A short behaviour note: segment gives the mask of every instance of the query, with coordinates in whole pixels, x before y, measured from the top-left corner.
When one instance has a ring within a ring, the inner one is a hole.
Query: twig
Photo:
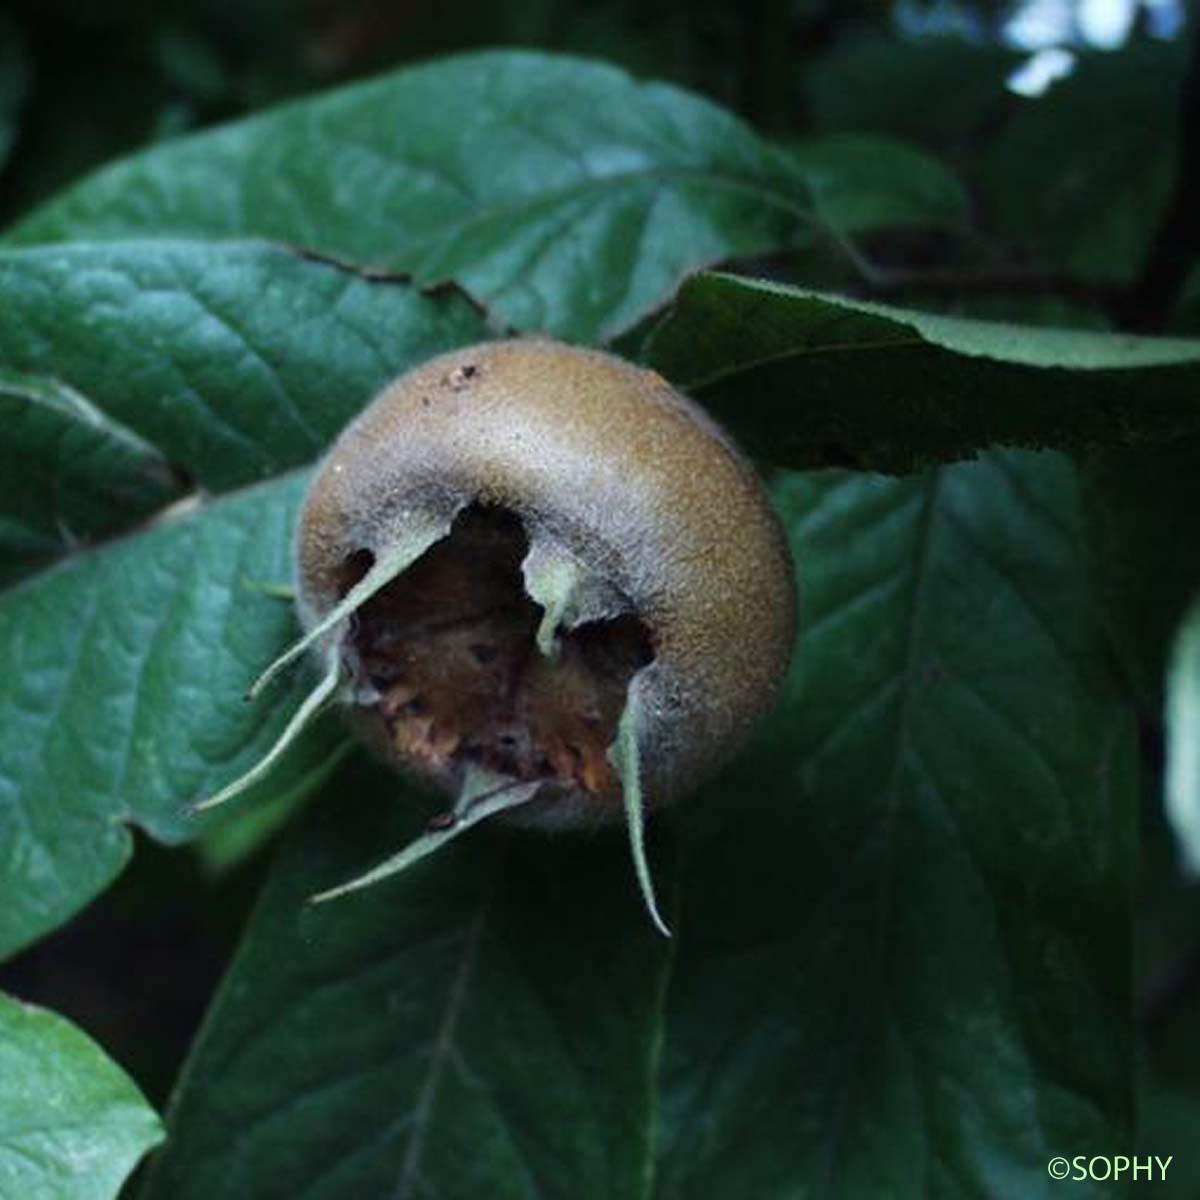
[[[1009,267],[970,270],[948,269],[891,269],[872,265],[867,272],[859,261],[856,265],[862,275],[862,282],[848,289],[858,294],[881,296],[913,291],[956,294],[990,294],[1055,295],[1102,307],[1108,312],[1117,304],[1123,292],[1118,286],[1098,281],[1090,281],[1065,273],[1035,268]]]

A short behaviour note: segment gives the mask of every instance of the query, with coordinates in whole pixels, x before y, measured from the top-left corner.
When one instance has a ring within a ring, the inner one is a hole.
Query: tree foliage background
[[[1200,894],[1183,867],[1200,853],[1195,599],[1200,591],[1200,72],[1195,13],[1180,4],[1109,5],[1120,29],[1100,48],[1096,4],[516,0],[504,5],[323,0],[9,2],[0,15],[0,954],[0,1035],[0,1194],[183,1196],[916,1196],[1122,1194],[1124,1182],[1055,1183],[1044,1169],[1052,1155],[1174,1155],[1160,1195],[1200,1194]],[[665,948],[645,929],[619,845],[483,837],[380,894],[313,913],[302,900],[400,845],[428,810],[323,726],[240,811],[196,823],[182,809],[253,761],[295,708],[300,678],[251,713],[235,699],[293,629],[289,610],[249,582],[287,578],[289,532],[308,464],[384,380],[432,353],[498,333],[534,329],[619,349],[685,387],[729,425],[766,474],[796,551],[804,628],[784,700],[754,746],[653,842],[680,936]],[[1070,71],[1034,97],[1013,89],[1039,41],[1070,53]]]

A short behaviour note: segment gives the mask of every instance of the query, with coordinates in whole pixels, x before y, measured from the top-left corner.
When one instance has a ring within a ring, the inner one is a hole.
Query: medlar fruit
[[[431,360],[390,384],[340,435],[313,480],[304,502],[296,543],[296,602],[305,634],[257,684],[311,647],[322,664],[322,678],[277,745],[252,771],[207,803],[219,802],[259,777],[316,710],[335,698],[344,702],[353,724],[382,757],[452,796],[455,803],[409,848],[327,897],[391,875],[488,815],[521,826],[555,831],[628,822],[637,874],[650,913],[661,929],[643,844],[643,814],[688,792],[734,752],[769,705],[790,658],[795,618],[793,574],[786,539],[755,474],[712,420],[657,375],[604,353],[536,337],[472,346]]]

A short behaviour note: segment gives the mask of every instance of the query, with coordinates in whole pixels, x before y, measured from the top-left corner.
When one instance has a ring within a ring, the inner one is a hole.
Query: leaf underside
[[[973,456],[994,445],[1073,450],[1160,440],[1200,430],[1200,340],[1129,337],[945,317],[714,272],[688,279],[641,349],[645,362],[692,393],[737,436],[742,445],[764,461],[790,468],[847,466],[897,474]]]

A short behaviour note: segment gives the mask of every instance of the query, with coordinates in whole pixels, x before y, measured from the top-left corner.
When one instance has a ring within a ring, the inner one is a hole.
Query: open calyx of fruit
[[[645,811],[682,797],[735,750],[770,702],[788,661],[794,628],[794,589],[787,545],[756,476],[712,422],[659,377],[608,355],[536,338],[477,345],[433,360],[393,382],[339,437],[308,490],[298,530],[295,589],[304,635],[265,672],[253,692],[307,650],[318,658],[321,679],[270,752],[246,774],[197,807],[218,804],[259,779],[320,708],[340,702],[355,729],[385,760],[446,792],[452,803],[417,840],[361,877],[317,898],[327,899],[395,874],[486,817],[529,828],[564,831],[626,821],[639,885],[654,923],[663,931],[642,841]]]

